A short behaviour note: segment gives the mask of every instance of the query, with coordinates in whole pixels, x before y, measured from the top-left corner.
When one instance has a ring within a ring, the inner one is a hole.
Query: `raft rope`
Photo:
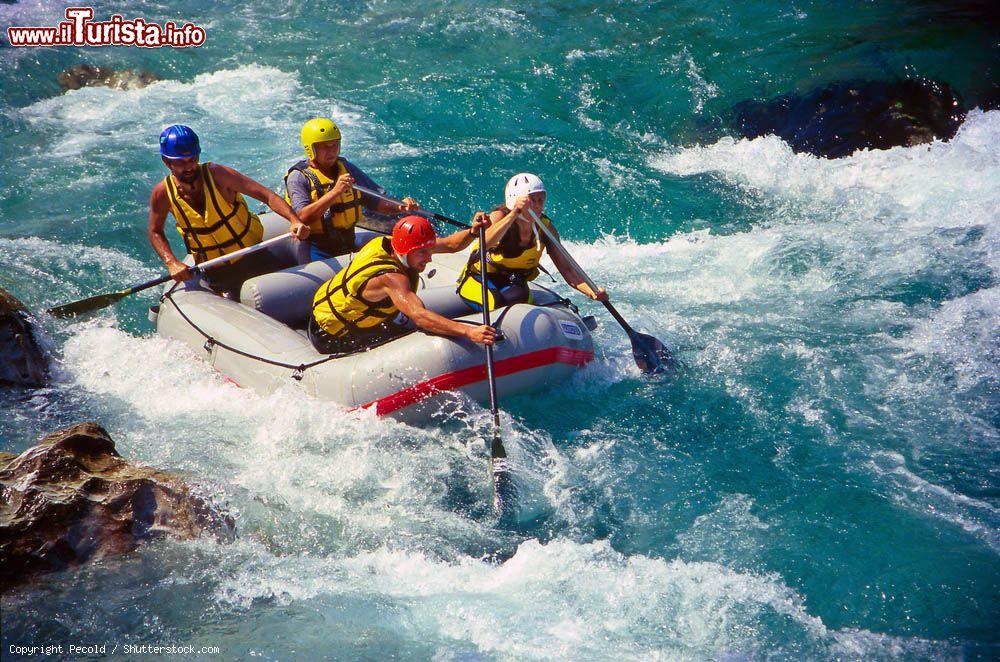
[[[300,382],[306,370],[333,360],[349,356],[373,349],[416,332],[415,329],[374,342],[364,349],[352,352],[330,354],[324,358],[311,362],[296,365],[278,361],[250,353],[234,347],[216,339],[191,320],[171,296],[179,283],[175,283],[160,299],[161,303],[168,301],[189,326],[206,339],[203,347],[206,352],[211,352],[212,348],[217,346],[240,356],[267,364],[292,370],[291,378]],[[476,325],[476,323],[466,320],[453,320],[465,324]],[[498,325],[508,309],[507,307],[497,320]]]
[[[556,300],[545,304],[531,304],[543,307],[553,307],[563,305],[567,307],[579,317],[579,309],[570,299],[563,297],[555,291],[536,282],[535,281],[532,285],[550,294],[556,298]]]
[[[213,347],[217,346],[238,355],[267,364],[292,370],[291,378],[300,381],[306,370],[335,359],[344,357],[357,352],[341,354],[332,354],[322,359],[308,363],[304,363],[296,365],[273,360],[238,349],[216,339],[201,328],[189,318],[171,296],[179,284],[175,282],[173,286],[160,298],[161,303],[168,300],[184,321],[203,337],[206,339],[203,348],[210,353]],[[372,347],[380,346],[377,344]]]
[[[243,357],[270,365],[292,370],[291,378],[300,382],[306,370],[336,359],[342,358],[373,349],[416,332],[415,329],[377,341],[364,349],[352,352],[331,354],[322,359],[296,365],[278,361],[253,354],[231,346],[214,338],[189,318],[171,296],[180,283],[175,281],[168,291],[161,296],[160,302],[169,301],[184,321],[199,334],[206,339],[203,347],[208,353],[216,346]],[[532,304],[541,307],[567,306],[578,315],[578,309],[570,300],[560,296],[559,294],[535,282],[534,285],[556,297],[555,301],[544,304]],[[505,305],[494,322],[494,326],[498,331],[497,341],[502,342],[505,336],[498,330],[511,307]],[[461,323],[476,326],[477,322],[466,320],[452,320]],[[425,332],[428,335],[438,335]]]

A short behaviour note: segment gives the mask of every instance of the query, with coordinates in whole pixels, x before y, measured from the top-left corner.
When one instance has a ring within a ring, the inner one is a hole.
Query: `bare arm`
[[[484,227],[488,228],[490,225],[490,217],[484,212],[477,212],[473,218],[472,227],[458,231],[446,237],[437,239],[435,246],[431,250],[432,253],[454,253],[462,250],[468,246],[478,235],[479,228]]]
[[[607,300],[607,295],[603,288],[599,288],[596,292],[587,284],[583,275],[578,272],[576,268],[565,259],[560,250],[553,250],[551,243],[543,234],[542,240],[549,250],[550,257],[560,273],[568,284],[593,300]],[[553,225],[549,229],[558,241],[560,236]]]
[[[482,325],[476,326],[458,323],[426,308],[421,300],[410,288],[410,284],[405,275],[398,273],[390,273],[373,279],[365,288],[365,298],[376,301],[380,294],[387,295],[401,312],[408,316],[420,328],[435,334],[456,337],[464,337],[481,344],[492,344],[496,333],[493,327]]]
[[[164,183],[161,182],[154,187],[150,197],[149,208],[148,238],[154,250],[167,267],[172,278],[176,281],[189,280],[193,275],[188,266],[177,260],[164,233],[164,226],[170,206]]]
[[[531,218],[526,212],[522,213],[529,201],[529,196],[520,196],[515,201],[511,210],[506,214],[499,210],[491,213],[490,217],[492,224],[486,235],[487,250],[495,248],[518,219],[523,216],[523,218],[530,222]]]
[[[405,197],[401,199],[402,205],[382,199],[378,200],[375,211],[382,214],[390,215],[408,211],[415,211],[421,209],[419,203],[411,197]]]
[[[497,247],[500,242],[507,232],[512,227],[519,215],[519,211],[512,211],[506,214],[499,210],[491,213],[489,217],[492,222],[486,233],[486,249],[490,250]]]
[[[211,167],[213,178],[221,192],[238,192],[249,196],[268,205],[271,209],[291,223],[291,232],[298,239],[304,239],[308,237],[309,229],[283,198],[254,180],[226,166],[212,163]]]

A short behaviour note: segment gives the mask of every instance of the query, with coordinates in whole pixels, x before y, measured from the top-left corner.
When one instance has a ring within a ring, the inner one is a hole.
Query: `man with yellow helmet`
[[[262,240],[263,228],[257,215],[250,211],[243,196],[247,195],[266,204],[290,223],[290,231],[297,240],[308,238],[309,229],[281,197],[252,179],[228,167],[214,163],[200,163],[200,141],[192,128],[182,125],[172,125],[163,130],[159,138],[161,159],[169,172],[166,178],[155,186],[150,196],[148,234],[151,245],[164,262],[175,282],[186,280],[194,276],[188,266],[176,259],[163,232],[168,213],[174,216],[177,229],[196,264],[257,244]],[[260,251],[207,271],[205,277],[211,287],[218,291],[238,294],[244,280],[275,269],[271,256],[264,251]]]
[[[340,156],[342,134],[336,124],[328,118],[312,118],[301,129],[301,141],[306,157],[289,168],[284,177],[286,200],[311,230],[311,259],[315,260],[353,252],[356,248],[355,225],[363,219],[362,208],[382,214],[391,214],[419,209],[418,203],[413,198],[403,198],[402,206],[365,195],[351,188],[354,183],[384,194],[384,190],[356,166]]]

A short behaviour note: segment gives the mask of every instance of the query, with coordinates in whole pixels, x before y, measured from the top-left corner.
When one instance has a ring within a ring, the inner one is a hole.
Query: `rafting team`
[[[200,163],[200,142],[193,129],[182,125],[169,126],[159,135],[160,155],[170,174],[154,187],[150,197],[149,240],[176,282],[190,279],[195,273],[175,257],[163,232],[168,212],[173,216],[186,248],[197,264],[262,242],[263,228],[259,218],[248,209],[244,194],[264,203],[290,223],[290,234],[299,241],[308,241],[312,261],[355,252],[351,262],[315,292],[308,329],[309,338],[319,353],[350,353],[406,332],[392,320],[401,312],[423,330],[440,335],[462,337],[490,346],[497,335],[492,326],[462,324],[427,309],[416,293],[419,276],[435,253],[455,253],[468,247],[485,227],[487,274],[482,275],[477,245],[455,287],[471,310],[482,310],[482,279],[486,277],[490,309],[532,300],[528,282],[539,276],[539,263],[549,241],[536,230],[534,216],[558,237],[555,227],[544,212],[547,191],[538,176],[521,172],[507,182],[504,202],[489,213],[476,211],[471,228],[439,238],[427,218],[412,213],[396,222],[391,237],[378,236],[361,246],[356,245],[355,226],[363,220],[362,209],[386,215],[420,211],[419,202],[407,196],[399,203],[359,192],[353,186],[384,192],[364,171],[340,156],[341,132],[331,119],[314,117],[303,126],[300,137],[306,158],[292,165],[284,175],[285,198],[224,164]],[[237,297],[244,280],[275,270],[272,257],[265,251],[256,251],[204,273],[211,289]],[[593,300],[606,300],[604,289],[591,290],[581,274],[550,248],[550,256],[566,282]]]

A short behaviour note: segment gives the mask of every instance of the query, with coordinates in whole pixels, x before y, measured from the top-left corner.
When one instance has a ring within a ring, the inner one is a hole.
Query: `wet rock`
[[[901,80],[892,82],[858,81],[840,82],[800,95],[791,94],[767,101],[745,101],[734,107],[734,126],[741,136],[751,138],[772,134],[779,136],[796,151],[832,158],[847,156],[859,149],[886,149],[897,146],[910,146],[953,137],[964,118],[965,112],[961,99],[947,84],[923,80]]]
[[[236,535],[232,519],[214,509],[210,502],[196,495],[175,475],[130,463],[120,456],[104,428],[90,421],[48,435],[38,445],[17,456],[0,457],[0,591],[20,583],[37,574],[129,552],[145,540],[167,535],[188,540],[208,532],[224,540]]]
[[[1000,109],[1000,86],[996,86],[991,89],[980,94],[976,105],[983,111],[987,111]]]
[[[942,23],[971,23],[981,26],[996,25],[1000,24],[1000,5],[994,0],[909,0],[910,4],[914,5],[918,11],[917,16],[921,21]]]
[[[79,64],[70,67],[59,74],[59,83],[63,90],[74,90],[90,86],[105,86],[122,90],[143,88],[160,79],[157,75],[145,71],[117,70],[107,67],[94,66],[86,64]]]
[[[33,317],[20,301],[4,289],[0,288],[0,385],[17,385],[35,387],[44,385],[49,378],[49,368],[48,353],[44,350],[45,341]]]

